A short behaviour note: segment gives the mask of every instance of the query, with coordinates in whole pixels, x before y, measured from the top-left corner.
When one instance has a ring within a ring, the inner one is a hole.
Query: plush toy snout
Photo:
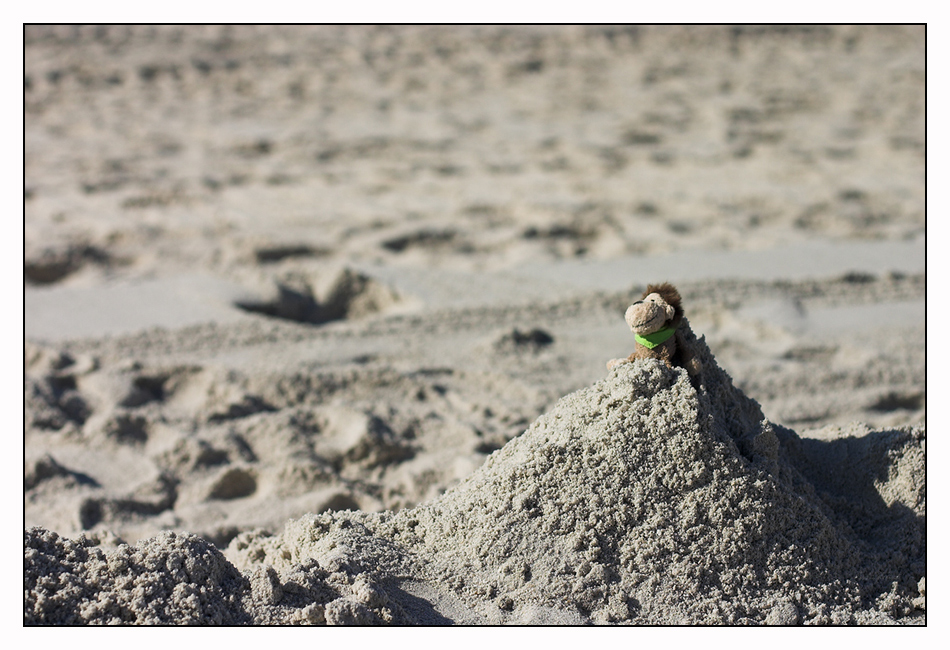
[[[675,316],[675,308],[662,299],[655,301],[650,298],[660,298],[655,294],[651,294],[643,300],[638,301],[628,307],[625,313],[625,320],[634,333],[642,335],[649,334],[661,329],[666,322]]]

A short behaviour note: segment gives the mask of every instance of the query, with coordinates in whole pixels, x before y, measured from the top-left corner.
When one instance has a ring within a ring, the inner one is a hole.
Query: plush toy
[[[684,367],[692,378],[701,371],[701,363],[695,356],[679,330],[683,317],[680,295],[675,287],[668,283],[663,283],[658,285],[649,285],[640,300],[629,306],[625,313],[625,320],[635,335],[636,343],[634,352],[625,359],[612,359],[607,364],[608,371],[621,364],[639,359],[650,358],[662,360],[671,367],[675,366]]]

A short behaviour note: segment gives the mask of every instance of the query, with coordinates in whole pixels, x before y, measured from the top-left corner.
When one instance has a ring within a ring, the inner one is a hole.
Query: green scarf
[[[650,349],[652,349],[668,340],[675,332],[677,328],[671,327],[667,327],[645,336],[635,334],[635,341]]]

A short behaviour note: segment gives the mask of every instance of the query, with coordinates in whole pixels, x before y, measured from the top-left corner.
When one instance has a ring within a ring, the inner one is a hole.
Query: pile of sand
[[[24,616],[27,623],[523,623],[880,623],[923,616],[925,588],[924,430],[920,428],[869,432],[826,441],[805,440],[765,419],[757,403],[737,389],[704,344],[690,335],[705,368],[695,387],[685,372],[647,360],[620,366],[596,384],[564,397],[522,434],[497,451],[474,474],[438,498],[399,513],[332,512],[294,520],[276,537],[261,531],[240,533],[222,554],[202,538],[166,532],[132,547],[99,535],[71,541],[37,527],[26,532]]]

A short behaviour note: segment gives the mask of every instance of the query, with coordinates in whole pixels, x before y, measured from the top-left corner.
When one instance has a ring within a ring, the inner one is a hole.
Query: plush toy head
[[[667,283],[657,285],[648,285],[641,300],[634,303],[626,310],[625,319],[631,329],[639,338],[656,334],[662,330],[674,331],[681,321],[683,314],[680,297],[676,288]]]

